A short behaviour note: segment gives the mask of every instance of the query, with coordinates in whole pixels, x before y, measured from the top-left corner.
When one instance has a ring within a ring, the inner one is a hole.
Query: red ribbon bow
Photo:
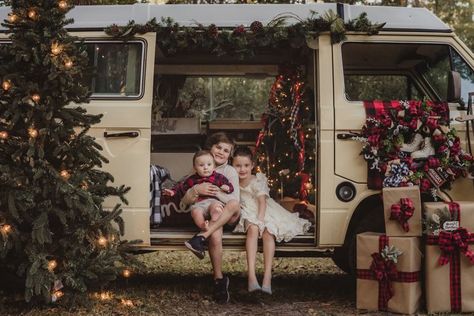
[[[464,254],[469,260],[474,265],[474,252],[469,249],[469,241],[473,240],[472,234],[468,232],[465,228],[459,228],[456,230],[451,232],[445,231],[441,231],[439,235],[439,245],[441,252],[441,254],[438,261],[440,265],[444,265],[450,263],[458,253]]]
[[[399,203],[394,204],[391,206],[391,210],[390,219],[393,220],[397,220],[402,226],[405,232],[409,232],[409,227],[408,220],[413,216],[414,212],[414,205],[413,201],[409,198],[401,198]]]
[[[372,256],[373,260],[370,269],[373,273],[375,278],[379,283],[379,305],[386,307],[389,301],[394,295],[394,291],[392,285],[392,281],[396,280],[398,276],[398,272],[396,266],[394,262],[389,260],[385,260],[380,253],[373,253]]]

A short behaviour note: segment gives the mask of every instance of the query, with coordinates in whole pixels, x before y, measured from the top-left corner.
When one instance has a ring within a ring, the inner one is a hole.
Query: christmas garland
[[[225,55],[237,55],[241,57],[253,56],[259,51],[278,48],[290,47],[295,53],[307,49],[306,40],[313,38],[324,32],[330,32],[333,44],[345,39],[346,31],[362,32],[368,34],[377,34],[386,23],[374,24],[367,19],[367,14],[363,13],[357,18],[346,23],[330,9],[324,16],[317,16],[317,12],[311,11],[311,16],[305,20],[293,15],[280,16],[271,21],[265,26],[259,21],[252,22],[248,28],[243,25],[232,28],[218,27],[214,24],[207,25],[198,24],[194,27],[183,26],[176,22],[171,17],[163,18],[158,23],[155,18],[144,24],[137,24],[132,20],[125,26],[111,25],[105,29],[106,34],[116,38],[130,39],[137,34],[143,34],[149,32],[157,32],[157,44],[166,56],[171,56],[179,53],[196,52],[205,52],[220,56]],[[286,25],[287,19],[298,19],[298,24]]]
[[[394,187],[414,185],[419,185],[422,192],[430,192],[434,195],[437,189],[449,188],[456,178],[467,175],[467,171],[472,163],[473,157],[463,151],[458,137],[454,128],[449,128],[449,111],[447,103],[439,103],[428,101],[393,101],[388,103],[378,102],[371,103],[372,109],[377,108],[375,115],[368,117],[362,131],[361,137],[353,137],[365,143],[361,153],[368,163],[369,175],[374,173],[380,175],[379,187],[371,187],[376,190],[382,187]]]

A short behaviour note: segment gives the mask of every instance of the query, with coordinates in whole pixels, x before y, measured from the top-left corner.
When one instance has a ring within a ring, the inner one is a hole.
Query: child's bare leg
[[[201,207],[196,207],[191,210],[191,217],[192,217],[195,224],[201,231],[206,231],[208,227],[209,223],[205,218],[204,215],[204,209],[200,208]]]
[[[257,225],[250,224],[247,230],[246,245],[247,262],[248,270],[248,281],[249,289],[253,285],[258,283],[256,275],[256,258],[258,243],[258,237],[259,233]]]
[[[209,207],[209,211],[211,219],[211,222],[214,222],[222,215],[223,211],[223,207],[221,203],[217,201],[216,202],[212,202]]]
[[[262,283],[262,286],[269,288],[271,288],[272,268],[272,264],[274,256],[275,250],[275,240],[274,236],[265,229],[262,236],[263,242],[264,265],[264,275]]]

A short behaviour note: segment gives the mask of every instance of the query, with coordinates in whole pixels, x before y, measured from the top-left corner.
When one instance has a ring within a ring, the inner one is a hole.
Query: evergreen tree
[[[0,233],[0,271],[15,274],[24,281],[25,301],[40,295],[47,301],[56,300],[63,292],[58,290],[63,287],[64,294],[84,292],[89,286],[113,279],[128,266],[129,258],[121,252],[118,227],[123,230],[119,204],[112,210],[103,210],[102,203],[107,196],[117,196],[125,203],[124,195],[129,188],[109,186],[112,176],[98,169],[106,160],[100,153],[101,148],[87,132],[92,125],[100,121],[101,115],[89,115],[78,104],[87,102],[90,95],[87,85],[83,84],[82,75],[88,65],[84,47],[77,38],[68,35],[64,27],[73,21],[65,19],[65,14],[73,7],[65,0],[17,0],[10,3],[12,11],[3,25],[8,28],[11,44],[3,45],[0,57]]]
[[[263,116],[264,126],[258,137],[256,146],[257,172],[262,172],[267,175],[272,195],[280,198],[284,196],[297,197],[314,203],[314,190],[315,168],[314,107],[309,96],[309,92],[306,88],[305,79],[300,69],[296,66],[282,67],[271,89],[267,111]]]

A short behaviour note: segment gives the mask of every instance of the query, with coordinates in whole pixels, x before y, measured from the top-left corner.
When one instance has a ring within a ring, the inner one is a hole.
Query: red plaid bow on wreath
[[[413,215],[415,210],[413,201],[409,198],[401,198],[400,203],[396,203],[391,206],[390,220],[397,220],[400,224],[406,233],[409,231],[409,226],[408,221]]]

